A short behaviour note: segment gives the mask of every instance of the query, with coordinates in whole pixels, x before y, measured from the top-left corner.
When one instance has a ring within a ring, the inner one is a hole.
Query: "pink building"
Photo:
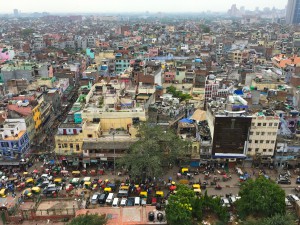
[[[172,83],[175,79],[175,71],[168,71],[170,72],[165,72],[164,75],[164,82],[167,83]]]

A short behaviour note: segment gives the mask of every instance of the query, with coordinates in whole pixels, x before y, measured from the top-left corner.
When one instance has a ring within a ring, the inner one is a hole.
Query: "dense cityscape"
[[[300,17],[300,0],[288,0],[285,8],[267,7],[255,7],[251,9],[238,4],[233,4],[222,12],[207,11],[197,12],[168,12],[72,13],[55,13],[45,10],[38,12],[23,12],[16,4],[11,12],[0,12],[0,182],[1,224],[112,225],[149,224],[192,225],[202,224],[279,225],[300,224]]]

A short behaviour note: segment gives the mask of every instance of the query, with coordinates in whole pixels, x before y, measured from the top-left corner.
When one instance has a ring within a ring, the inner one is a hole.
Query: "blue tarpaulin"
[[[188,123],[192,124],[194,121],[190,119],[186,118],[181,119],[179,122]]]
[[[239,95],[243,95],[243,90],[236,90],[235,89],[234,94]]]

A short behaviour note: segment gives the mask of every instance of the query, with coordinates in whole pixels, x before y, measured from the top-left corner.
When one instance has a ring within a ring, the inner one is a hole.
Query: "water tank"
[[[160,222],[163,220],[164,216],[162,213],[158,213],[157,216],[157,220]]]
[[[154,221],[155,217],[154,212],[149,212],[148,215],[148,220],[150,221]]]

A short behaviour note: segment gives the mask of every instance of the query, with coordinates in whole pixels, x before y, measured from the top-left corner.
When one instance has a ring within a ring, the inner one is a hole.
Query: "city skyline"
[[[70,13],[89,12],[143,12],[147,11],[152,12],[201,12],[205,11],[220,12],[225,12],[234,4],[236,4],[238,9],[243,6],[248,10],[254,10],[257,6],[261,9],[268,7],[270,8],[275,7],[283,10],[287,4],[287,0],[272,0],[274,1],[267,0],[263,1],[255,0],[250,1],[244,0],[230,0],[226,1],[220,0],[212,0],[208,2],[207,1],[187,0],[183,2],[178,0],[167,0],[163,1],[155,0],[149,1],[139,0],[130,0],[126,1],[116,0],[111,0],[105,3],[104,5],[102,1],[90,0],[88,6],[85,1],[77,0],[66,0],[60,1],[56,0],[48,1],[24,0],[12,0],[5,3],[5,7],[1,7],[0,13],[12,13],[14,9],[18,9],[20,11],[25,13],[36,12],[45,12],[56,13],[66,12]]]

